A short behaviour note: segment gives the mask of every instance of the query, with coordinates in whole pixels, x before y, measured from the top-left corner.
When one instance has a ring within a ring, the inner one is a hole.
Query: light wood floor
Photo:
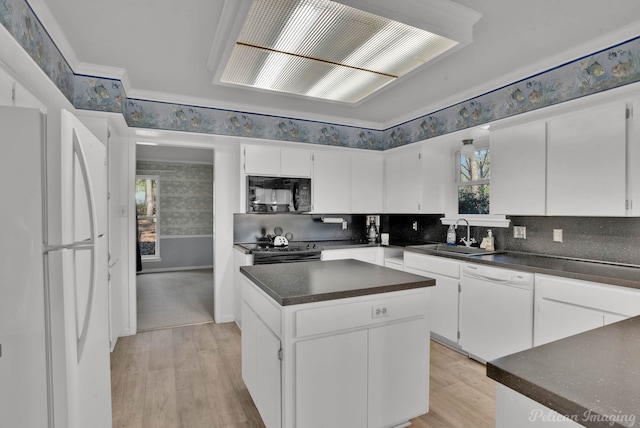
[[[240,331],[234,323],[222,324],[212,323],[143,332],[133,336],[119,338],[111,359],[113,427],[148,428],[221,428],[264,427],[260,417],[241,378]],[[468,427],[494,427],[495,409],[495,383],[485,376],[485,366],[432,341],[431,348],[430,409],[428,414],[412,420],[412,426],[425,428]]]

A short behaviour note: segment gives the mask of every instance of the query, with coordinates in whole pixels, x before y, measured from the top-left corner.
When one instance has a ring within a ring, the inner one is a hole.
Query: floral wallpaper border
[[[136,127],[297,142],[376,150],[385,150],[438,136],[622,86],[640,81],[640,36],[459,103],[384,130],[371,129],[299,119],[149,100],[127,99],[121,80],[75,74],[26,0],[0,0],[0,22],[77,109],[122,113],[129,126]]]

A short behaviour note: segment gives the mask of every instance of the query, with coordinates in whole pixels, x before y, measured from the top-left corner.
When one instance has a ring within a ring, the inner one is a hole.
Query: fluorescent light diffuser
[[[355,103],[455,46],[458,42],[423,30],[339,3],[327,0],[254,0],[221,78],[223,82],[349,103]]]

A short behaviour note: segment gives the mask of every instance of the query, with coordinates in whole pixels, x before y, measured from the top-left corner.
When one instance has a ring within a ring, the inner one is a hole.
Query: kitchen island
[[[429,328],[427,320],[427,287],[434,286],[436,280],[350,259],[242,267],[242,376],[267,428],[278,427],[394,427],[405,426],[407,421],[428,411],[429,370]]]

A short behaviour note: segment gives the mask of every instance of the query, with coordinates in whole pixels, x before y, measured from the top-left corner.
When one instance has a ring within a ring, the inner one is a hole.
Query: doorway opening
[[[135,186],[137,239],[136,246],[138,257],[136,281],[137,331],[142,331],[202,323],[213,322],[213,250],[214,246],[213,223],[213,150],[187,147],[136,145],[136,181]]]

